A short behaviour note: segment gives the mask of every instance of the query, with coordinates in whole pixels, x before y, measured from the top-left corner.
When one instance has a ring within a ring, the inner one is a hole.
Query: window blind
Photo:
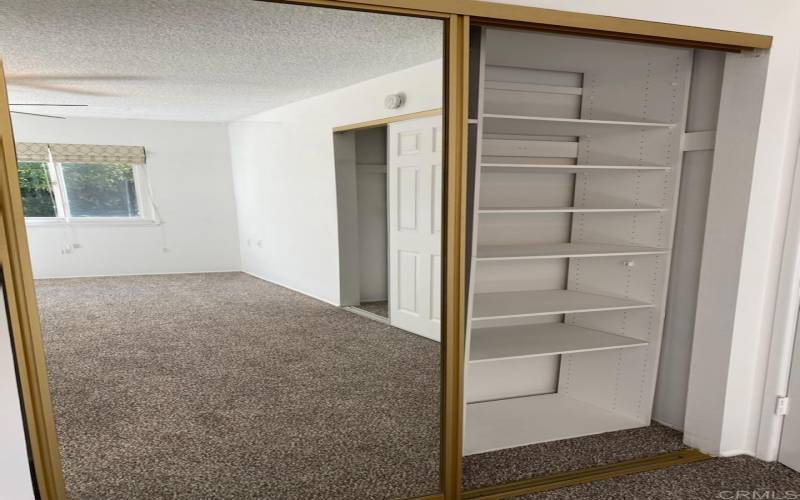
[[[76,144],[21,143],[16,143],[17,161],[29,161],[44,162],[49,161],[49,153],[52,153],[53,161],[58,162],[123,163],[140,164],[146,164],[146,156],[144,147],[138,146],[104,145]]]

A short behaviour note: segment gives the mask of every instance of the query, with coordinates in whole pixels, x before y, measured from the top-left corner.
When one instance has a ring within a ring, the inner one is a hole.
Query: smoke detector
[[[384,101],[385,107],[388,109],[397,109],[403,106],[406,99],[406,95],[401,92],[399,93],[387,95]]]

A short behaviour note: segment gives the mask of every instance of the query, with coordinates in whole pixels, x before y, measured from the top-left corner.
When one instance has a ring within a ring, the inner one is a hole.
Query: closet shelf
[[[497,163],[485,162],[480,165],[484,171],[532,172],[533,173],[545,172],[566,173],[575,173],[591,171],[618,172],[664,171],[670,169],[670,167],[660,166],[635,166],[613,165],[554,165],[532,164],[508,163]]]
[[[464,453],[468,455],[533,444],[633,428],[647,424],[629,416],[605,410],[593,405],[557,393],[473,403],[467,403],[465,419],[466,430],[464,442]]]
[[[521,358],[635,347],[646,346],[646,341],[563,323],[544,323],[531,325],[522,325],[506,327],[476,328],[472,330],[469,361],[474,363],[506,359]]]
[[[520,82],[501,81],[497,80],[486,80],[484,84],[484,90],[491,90],[512,91],[521,92],[532,92],[552,94],[573,95],[583,95],[583,87],[540,84]]]
[[[562,258],[580,258],[629,255],[657,255],[669,253],[667,249],[651,247],[585,242],[574,242],[572,243],[500,245],[487,245],[478,247],[476,260],[481,261],[516,260]]]
[[[619,213],[642,212],[663,212],[667,209],[657,207],[647,206],[637,206],[635,207],[616,207],[612,208],[604,207],[487,207],[478,209],[480,214],[514,214],[537,213]]]
[[[570,313],[623,310],[655,307],[652,304],[620,297],[608,296],[571,290],[541,290],[531,291],[476,293],[474,296],[472,320],[483,320],[509,318],[518,318]]]
[[[491,133],[561,136],[586,136],[595,133],[602,133],[612,131],[667,130],[675,125],[668,123],[598,120],[592,120],[572,118],[562,118],[520,115],[496,114],[482,114],[484,132]]]

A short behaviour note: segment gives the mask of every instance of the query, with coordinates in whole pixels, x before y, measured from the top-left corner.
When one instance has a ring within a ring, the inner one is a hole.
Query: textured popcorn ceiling
[[[433,20],[243,0],[0,0],[0,48],[8,79],[11,102],[48,102],[89,104],[89,108],[14,108],[18,110],[74,116],[186,120],[228,121],[442,57],[442,22]]]

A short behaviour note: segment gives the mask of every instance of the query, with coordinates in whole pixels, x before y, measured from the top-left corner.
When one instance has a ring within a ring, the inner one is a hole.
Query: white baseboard
[[[287,289],[296,292],[337,307],[341,307],[341,305],[328,299],[309,293],[306,291],[298,289],[280,282],[259,275],[249,271],[242,270],[241,272],[249,275],[253,277]]]
[[[723,457],[730,457],[742,455],[750,456],[754,456],[754,453],[744,450],[740,450],[736,449],[738,450],[731,450],[724,452],[720,452],[718,456]]]
[[[35,276],[33,280],[48,280],[65,279],[88,278],[122,277],[141,276],[155,276],[176,275],[199,274],[211,274],[234,273],[240,273],[245,272],[240,269],[231,269],[229,270],[211,270],[205,271],[201,270],[195,271],[156,272],[142,273],[99,274],[72,275],[64,276]]]

